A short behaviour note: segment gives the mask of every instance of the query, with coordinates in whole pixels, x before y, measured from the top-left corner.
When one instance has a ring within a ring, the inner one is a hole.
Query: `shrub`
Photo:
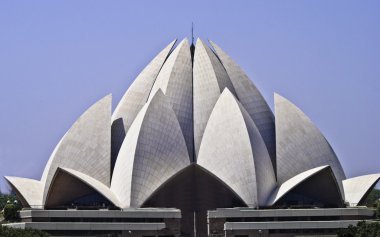
[[[352,225],[349,225],[347,229],[343,229],[339,230],[337,234],[338,236],[339,237],[355,237],[357,232],[357,227]]]
[[[376,237],[380,236],[380,223],[376,222],[371,223],[367,223],[364,221],[360,222],[359,222],[357,226],[357,236],[360,237]]]
[[[373,189],[369,194],[366,199],[364,203],[367,206],[372,207],[376,207],[376,204],[380,198],[380,190],[378,189]]]
[[[3,237],[48,237],[49,235],[43,231],[31,229],[24,229],[26,230],[21,229],[17,229],[5,227],[0,226],[0,236]]]
[[[10,203],[14,203],[17,199],[15,195],[9,194],[4,194],[0,193],[0,209],[3,210],[3,208],[4,208],[6,204]]]
[[[338,236],[339,237],[379,237],[380,235],[380,223],[376,222],[368,223],[364,221],[360,221],[357,226],[353,226],[351,225],[346,229],[339,230],[337,234]]]
[[[5,220],[10,221],[14,221],[19,219],[18,216],[18,212],[19,208],[16,205],[12,204],[6,204],[3,210],[3,213]]]

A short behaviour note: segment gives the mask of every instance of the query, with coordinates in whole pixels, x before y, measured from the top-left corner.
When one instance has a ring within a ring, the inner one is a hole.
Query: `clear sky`
[[[59,140],[86,108],[108,93],[112,93],[114,106],[143,67],[165,46],[175,38],[190,38],[191,22],[195,23],[195,36],[205,40],[211,39],[224,49],[246,72],[262,92],[273,109],[273,92],[277,92],[289,99],[303,110],[322,131],[336,152],[348,177],[370,173],[380,172],[380,1],[333,1],[329,0],[307,1],[150,1],[75,1],[29,1],[1,0],[0,7],[0,176],[13,175],[39,179],[50,155]],[[1,190],[6,191],[7,187],[1,178]]]

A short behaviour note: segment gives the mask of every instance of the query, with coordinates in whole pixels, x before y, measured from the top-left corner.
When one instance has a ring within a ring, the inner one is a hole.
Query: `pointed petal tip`
[[[285,101],[287,102],[290,101],[283,96],[276,92],[274,92],[274,99],[275,103]]]
[[[179,48],[183,46],[189,47],[187,46],[189,46],[189,42],[187,38],[185,38],[178,44],[177,48]]]
[[[89,109],[94,106],[98,105],[98,103],[105,102],[109,103],[112,102],[112,93],[110,93],[106,95],[95,101],[97,102],[94,103],[90,106],[87,108]]]
[[[198,37],[196,41],[196,45],[200,44],[200,45],[204,46],[205,45],[202,39]]]
[[[374,176],[372,177],[379,176],[380,178],[380,173],[371,173],[373,174],[368,174],[356,176],[345,179],[347,180],[342,180],[344,181],[356,178],[362,178],[369,177]]]
[[[16,180],[19,179],[28,179],[26,178],[14,176],[3,176],[6,181],[11,182],[11,183]],[[32,179],[31,179],[29,180],[34,180]],[[38,181],[37,179],[36,181]]]
[[[189,39],[186,37],[182,39],[180,43],[187,42],[189,42]]]
[[[162,89],[163,88],[159,88],[156,92],[152,98],[160,97],[164,96],[162,97],[165,97],[165,95]]]
[[[162,50],[156,57],[161,53],[165,51],[166,50],[168,50],[169,54],[177,47],[175,46],[178,40],[176,37],[173,41],[172,41],[167,45]]]
[[[153,96],[150,96],[147,102],[144,106],[148,106],[153,101],[161,100],[166,98],[165,94],[162,89],[163,88],[158,88],[156,92],[153,92],[155,93],[151,95]]]
[[[235,98],[231,91],[226,87],[225,87],[222,92],[221,97],[224,96],[233,96]]]
[[[11,181],[13,177],[11,176],[3,176],[3,177],[7,182],[11,183]]]
[[[172,45],[172,46],[176,43],[178,39],[176,38],[168,44],[168,46]]]
[[[112,93],[110,93],[108,94],[101,99],[113,100],[112,99]]]
[[[216,44],[216,43],[209,39],[210,40],[208,40],[210,44],[214,50],[219,49],[221,48]]]

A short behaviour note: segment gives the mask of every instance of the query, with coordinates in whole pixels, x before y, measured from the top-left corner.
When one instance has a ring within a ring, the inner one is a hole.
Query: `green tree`
[[[10,221],[15,221],[19,219],[18,210],[19,212],[19,206],[15,204],[9,203],[10,204],[6,204],[3,210],[3,213],[5,220]]]
[[[339,230],[337,234],[338,236],[339,237],[355,237],[357,233],[357,227],[352,225],[349,225],[347,229],[343,229]]]
[[[360,221],[357,226],[354,226],[350,225],[347,229],[342,229],[337,232],[338,237],[380,237],[380,223],[378,222],[370,222]]]
[[[1,226],[0,227],[0,236],[3,237],[48,237],[49,235],[43,231],[31,229],[24,229],[26,230],[20,229],[9,228]]]
[[[380,190],[378,189],[373,189],[369,194],[364,203],[365,203],[366,206],[371,206],[371,207],[375,206],[378,201],[380,198]]]
[[[17,201],[19,206],[20,203],[15,195],[11,194],[4,194],[0,193],[0,209],[3,210],[3,209],[7,203],[15,203],[13,202]]]
[[[378,201],[377,204],[376,215],[379,220],[380,218],[380,201]]]
[[[360,237],[379,237],[380,235],[380,223],[376,222],[368,223],[364,221],[360,222],[359,222],[357,226],[357,236]]]

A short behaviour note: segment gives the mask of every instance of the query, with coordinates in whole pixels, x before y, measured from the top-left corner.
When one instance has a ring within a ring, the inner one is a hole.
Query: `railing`
[[[97,210],[103,210],[101,209],[110,210],[119,210],[121,209],[114,206],[109,205],[96,205],[92,206],[88,205],[67,205],[52,207],[46,207],[43,205],[31,205],[28,207],[21,208],[24,210],[42,209],[55,210]]]

